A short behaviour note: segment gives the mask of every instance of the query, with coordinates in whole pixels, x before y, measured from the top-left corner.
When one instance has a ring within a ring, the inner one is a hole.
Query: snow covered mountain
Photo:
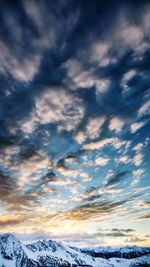
[[[35,243],[26,245],[17,240],[13,235],[9,234],[5,234],[0,236],[0,267],[51,267],[55,266],[56,267],[60,266],[65,267],[77,266],[108,267],[134,267],[141,266],[146,267],[150,266],[150,248],[129,247],[114,249],[116,248],[107,247],[105,248],[101,247],[94,249],[80,249],[64,245],[56,241],[48,240],[39,241]]]

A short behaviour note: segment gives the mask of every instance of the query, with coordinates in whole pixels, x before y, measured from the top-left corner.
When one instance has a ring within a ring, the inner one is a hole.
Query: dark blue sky
[[[148,245],[149,196],[150,148],[150,48],[150,6],[149,1],[88,1],[70,0],[45,1],[26,0],[22,1],[0,1],[0,155],[0,221],[1,231],[8,231],[20,234],[24,239],[24,233],[34,238],[48,236],[82,246],[104,244],[122,245],[129,244]]]

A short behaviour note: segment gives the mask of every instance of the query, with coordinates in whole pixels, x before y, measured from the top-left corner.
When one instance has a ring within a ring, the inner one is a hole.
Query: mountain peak
[[[17,244],[19,245],[20,243],[20,241],[15,237],[16,236],[10,233],[6,233],[2,235],[0,235],[0,243],[4,243],[6,245],[8,242],[9,244],[9,245],[13,246]]]
[[[13,240],[17,240],[15,236],[16,235],[14,235],[11,233],[5,233],[1,235],[0,234],[0,238],[5,239]]]

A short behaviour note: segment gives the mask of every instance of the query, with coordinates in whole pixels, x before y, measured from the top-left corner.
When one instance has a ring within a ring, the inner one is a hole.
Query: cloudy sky
[[[149,180],[150,166],[150,72],[150,1],[83,0],[40,0],[8,1],[0,1],[0,180],[0,233],[12,232],[25,241],[41,238],[52,238],[77,246],[118,245],[137,245],[148,246],[150,234],[149,228],[150,184]]]

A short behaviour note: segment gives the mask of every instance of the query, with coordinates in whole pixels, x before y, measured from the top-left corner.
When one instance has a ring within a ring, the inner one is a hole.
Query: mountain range
[[[14,235],[10,234],[4,234],[0,236],[0,267],[65,267],[77,267],[81,266],[90,267],[146,267],[150,266],[150,248],[138,247],[135,246],[131,247],[106,247],[88,248],[84,249],[68,246],[56,241],[50,240],[41,240],[34,243],[29,244],[25,244],[18,240]]]

